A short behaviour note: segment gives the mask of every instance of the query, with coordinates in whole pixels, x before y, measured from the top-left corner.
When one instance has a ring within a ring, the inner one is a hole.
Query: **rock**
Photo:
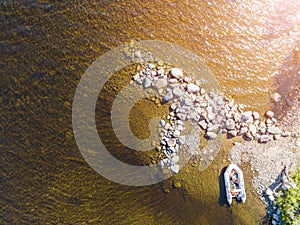
[[[229,134],[232,138],[233,137],[237,136],[238,132],[235,130],[230,130],[229,132],[228,130],[228,136]]]
[[[273,202],[275,199],[276,198],[272,195],[271,195],[267,197],[269,198],[269,200]]]
[[[195,114],[195,117],[194,115],[192,119],[196,122],[198,122],[200,119],[201,118],[199,114]]]
[[[257,112],[253,112],[253,118],[256,120],[258,120],[260,117],[259,113]]]
[[[245,111],[247,112],[243,112],[242,115],[242,122],[250,122],[251,124],[251,120],[253,123],[252,111]]]
[[[273,136],[274,138],[274,140],[279,140],[281,136],[280,134],[277,134]]]
[[[273,124],[273,120],[269,118],[266,120],[266,125],[269,125]]]
[[[165,69],[161,68],[156,72],[160,75],[164,75],[164,70]]]
[[[179,181],[174,181],[173,184],[174,187],[177,188],[181,188],[182,185],[181,184]]]
[[[221,126],[218,124],[209,124],[207,130],[208,131],[215,131]]]
[[[240,146],[242,144],[238,142],[233,142],[233,145],[238,146]]]
[[[265,115],[266,117],[271,118],[274,116],[274,112],[270,111],[267,111]]]
[[[203,88],[200,89],[200,94],[203,95],[206,93],[206,90]]]
[[[209,139],[213,139],[217,137],[217,134],[213,132],[207,132],[205,136]]]
[[[181,132],[179,130],[175,130],[173,133],[173,135],[175,138],[179,137]]]
[[[270,134],[279,135],[281,135],[281,129],[277,127],[273,126],[271,126],[267,128],[267,132]]]
[[[261,143],[265,143],[269,141],[270,139],[269,135],[261,135],[259,139],[260,144]]]
[[[169,79],[169,84],[174,84],[178,83],[178,80],[174,78],[170,78],[172,79]],[[172,88],[172,87],[171,86],[171,88]]]
[[[172,157],[171,160],[172,163],[175,164],[179,161],[179,157],[180,156],[176,155]]]
[[[246,127],[242,127],[239,132],[239,135],[241,135],[245,134],[248,130],[248,128]]]
[[[186,76],[183,78],[184,82],[188,83],[192,81],[192,78],[190,77],[186,77]]]
[[[252,124],[250,124],[248,130],[249,128],[249,131],[254,137],[257,131],[256,126]]]
[[[272,217],[273,217],[274,220],[279,221],[279,216],[278,215],[274,213]]]
[[[164,96],[163,101],[166,102],[167,102],[173,99],[173,95],[172,92],[166,92],[168,93]]]
[[[280,101],[282,96],[278,93],[276,93],[278,92],[274,93],[272,97],[274,98],[272,99],[276,102],[279,102]]]
[[[228,105],[231,109],[234,105],[234,99],[232,99],[228,102]]]
[[[149,63],[148,66],[149,69],[154,69],[155,67],[156,66],[152,63]]]
[[[187,86],[187,91],[190,93],[196,93],[200,91],[200,87],[192,83],[189,83]]]
[[[192,99],[188,98],[185,98],[184,101],[184,105],[189,106],[193,105],[193,103]]]
[[[183,95],[183,91],[178,87],[175,87],[173,90],[173,95],[176,97],[181,97]]]
[[[179,172],[179,168],[180,169],[178,164],[174,164],[176,165],[172,165],[170,168],[173,173],[178,173]]]
[[[178,79],[179,79],[183,77],[183,73],[182,69],[178,68],[172,68],[170,72],[172,76]]]
[[[210,121],[214,120],[214,119],[216,116],[216,114],[214,113],[208,113],[207,115],[207,119]]]
[[[170,107],[170,109],[174,111],[177,107],[177,104],[176,103],[172,103]]]
[[[286,131],[282,133],[281,136],[283,137],[287,137],[291,136],[291,132]]]
[[[151,76],[153,77],[157,75],[157,71],[153,70],[151,72]],[[156,79],[158,78],[153,78]]]
[[[234,113],[233,116],[233,118],[236,123],[241,121],[242,117],[240,113]]]
[[[202,120],[198,123],[203,130],[206,130],[208,125],[205,120]]]
[[[177,118],[183,121],[185,121],[187,119],[187,115],[184,113],[177,113],[176,116]]]
[[[164,127],[165,130],[169,130],[171,128],[171,124],[170,123],[166,123]]]
[[[253,136],[249,133],[251,132],[247,132],[243,134],[244,139],[247,141],[249,141],[253,140]]]
[[[163,128],[166,124],[166,123],[162,118],[160,121],[160,124]]]
[[[176,140],[174,139],[171,139],[167,140],[167,143],[169,147],[174,147],[176,144]]]
[[[273,192],[269,187],[266,191],[266,195],[269,195],[267,196],[273,195]]]
[[[182,144],[180,145],[185,144],[186,141],[185,136],[180,136],[178,140],[179,144]]]
[[[146,77],[143,81],[143,86],[145,89],[151,87],[152,85],[152,81],[148,78]]]
[[[228,119],[226,122],[226,129],[229,130],[234,130],[235,128],[235,121],[232,119]]]
[[[155,83],[156,88],[159,89],[164,87],[168,85],[166,84],[168,84],[166,79],[162,78],[160,79],[158,79]]]

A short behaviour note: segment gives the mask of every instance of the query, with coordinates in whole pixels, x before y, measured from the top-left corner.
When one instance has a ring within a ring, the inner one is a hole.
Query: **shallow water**
[[[263,207],[251,187],[251,175],[244,164],[248,198],[246,204],[228,208],[225,204],[219,189],[219,174],[226,165],[226,153],[231,145],[231,141],[225,142],[217,157],[209,168],[201,173],[196,166],[188,165],[177,175],[161,184],[144,187],[130,187],[117,184],[105,179],[92,170],[80,154],[73,136],[71,108],[76,86],[87,67],[102,54],[109,50],[133,39],[146,40],[160,40],[176,43],[203,57],[211,71],[215,74],[224,93],[251,108],[262,113],[267,109],[275,107],[281,115],[289,100],[289,95],[298,84],[299,78],[295,75],[300,63],[298,50],[300,19],[299,14],[300,4],[297,0],[257,1],[194,1],[145,1],[82,1],[61,3],[54,1],[0,1],[1,18],[0,67],[1,136],[0,145],[2,150],[1,171],[1,204],[3,212],[0,220],[2,224],[202,224],[258,224],[264,215]],[[150,160],[148,156],[134,155],[127,158],[129,152],[108,136],[106,140],[114,155],[132,163]],[[109,118],[109,104],[115,93],[114,86],[126,83],[130,78],[123,74],[120,79],[107,86],[105,98],[101,103],[108,108],[98,113],[105,118]],[[273,91],[279,91],[284,97],[277,108],[271,98]],[[172,189],[173,180],[182,182],[182,189]],[[159,111],[150,102],[146,112]],[[103,121],[104,128],[109,130],[110,126],[108,119]],[[137,109],[137,122],[142,114]]]

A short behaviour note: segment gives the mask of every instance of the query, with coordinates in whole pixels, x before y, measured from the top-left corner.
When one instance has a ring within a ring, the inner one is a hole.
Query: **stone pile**
[[[205,132],[205,138],[209,140],[217,138],[218,134],[222,134],[226,133],[229,138],[237,136],[241,136],[248,141],[255,140],[261,143],[264,143],[284,137],[289,136],[289,133],[283,133],[276,125],[276,120],[272,111],[266,112],[265,118],[261,118],[258,112],[252,111],[243,111],[243,104],[234,104],[234,99],[229,99],[215,92],[207,92],[202,86],[201,80],[195,80],[191,77],[185,76],[181,68],[176,68],[166,69],[161,62],[156,65],[151,63],[141,68],[143,69],[133,76],[133,80],[145,88],[151,88],[157,91],[162,98],[162,104],[171,101],[170,112],[167,117],[167,121],[163,120],[160,121],[161,131],[160,135],[161,139],[161,144],[165,157],[160,163],[162,167],[165,166],[174,173],[179,173],[179,158],[178,153],[181,145],[185,143],[185,136],[181,134],[185,129],[185,121],[191,121]]]

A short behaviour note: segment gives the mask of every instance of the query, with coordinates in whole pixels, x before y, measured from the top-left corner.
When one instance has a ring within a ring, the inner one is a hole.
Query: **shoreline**
[[[249,162],[251,166],[251,170],[257,173],[257,176],[253,180],[253,185],[257,190],[260,195],[273,183],[284,167],[286,165],[290,167],[292,172],[295,170],[296,166],[300,161],[300,111],[298,110],[300,106],[300,101],[296,98],[291,108],[287,110],[286,116],[279,120],[277,126],[283,130],[290,131],[291,135],[288,137],[282,138],[263,144],[251,141],[252,142],[246,142],[233,146],[229,155],[229,159],[234,163],[244,163]]]
[[[300,104],[300,92],[296,91],[293,103],[284,113],[276,125],[281,129],[290,132],[290,136],[276,140],[263,144],[251,141],[252,142],[245,142],[237,145],[233,145],[231,150],[230,150],[228,159],[234,163],[240,164],[249,163],[251,167],[252,174],[252,185],[266,207],[267,212],[265,219],[273,224],[282,224],[279,207],[274,204],[274,200],[278,194],[277,191],[282,188],[282,181],[281,173],[286,165],[289,169],[291,173],[295,171],[300,162],[300,110],[299,112]]]

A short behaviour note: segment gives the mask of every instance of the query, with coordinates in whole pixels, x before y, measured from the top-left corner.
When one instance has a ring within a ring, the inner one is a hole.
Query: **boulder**
[[[172,76],[178,79],[179,79],[183,77],[183,73],[182,69],[178,68],[172,68],[170,72]]]
[[[181,188],[182,185],[181,184],[179,181],[174,181],[173,184],[174,188]]]
[[[258,120],[260,117],[259,113],[257,112],[253,112],[253,118],[256,120]]]
[[[261,143],[265,143],[269,141],[270,139],[269,135],[261,135],[259,139],[260,144]]]
[[[184,113],[177,113],[176,116],[177,118],[183,121],[185,121],[187,119],[187,115]]]
[[[173,95],[172,92],[166,92],[168,93],[164,96],[163,101],[166,102],[167,102],[173,99]]]
[[[267,111],[265,115],[266,117],[271,118],[274,116],[274,112],[270,111]]]
[[[277,102],[279,102],[280,101],[282,96],[278,93],[274,93],[273,97],[272,95],[274,101]]]
[[[251,120],[253,123],[252,111],[245,111],[247,112],[243,112],[242,115],[242,122],[250,122],[251,124]]]
[[[152,81],[148,78],[146,77],[143,81],[143,86],[145,89],[151,87],[152,85]]]
[[[270,134],[278,135],[282,135],[280,134],[282,133],[280,128],[273,126],[271,126],[267,128],[267,132]]]
[[[173,84],[173,85],[179,82],[178,81],[178,80],[174,78],[170,78],[172,79],[169,79],[169,84]]]
[[[257,131],[257,129],[255,125],[251,124],[249,126],[249,131],[254,137]]]
[[[172,165],[170,168],[173,173],[178,173],[179,172],[179,168],[180,169],[178,164],[174,164],[176,165]]]
[[[190,93],[196,93],[200,91],[200,87],[192,83],[189,83],[187,86],[187,91]]]
[[[208,125],[205,120],[202,120],[198,123],[203,130],[206,130]]]
[[[188,98],[185,98],[184,101],[184,105],[189,106],[193,105],[193,103],[192,99]]]
[[[179,161],[179,156],[178,155],[174,155],[171,159],[171,161],[174,165],[175,164]]]
[[[235,129],[235,121],[232,119],[228,119],[226,122],[226,128],[227,130],[231,130]]]
[[[208,131],[215,131],[221,126],[218,124],[209,124],[207,130]]]
[[[168,85],[166,84],[168,84],[166,79],[162,78],[161,78],[159,79],[155,82],[155,85],[158,90],[159,89],[164,87]]]
[[[173,133],[173,135],[175,138],[179,137],[181,132],[179,130],[175,130]]]
[[[235,130],[230,130],[229,132],[228,130],[228,135],[232,137],[238,136],[236,135],[239,133]]]
[[[169,139],[167,142],[168,146],[170,147],[174,147],[176,144],[176,140],[174,139]]]
[[[217,137],[217,134],[213,132],[207,132],[205,136],[209,139],[213,139]]]
[[[180,136],[178,140],[179,144],[182,144],[180,145],[185,144],[186,141],[185,136]]]
[[[178,87],[175,87],[173,90],[173,95],[176,97],[181,97],[183,95],[183,91]]]
[[[162,118],[160,121],[160,124],[163,128],[166,124],[166,123]]]

